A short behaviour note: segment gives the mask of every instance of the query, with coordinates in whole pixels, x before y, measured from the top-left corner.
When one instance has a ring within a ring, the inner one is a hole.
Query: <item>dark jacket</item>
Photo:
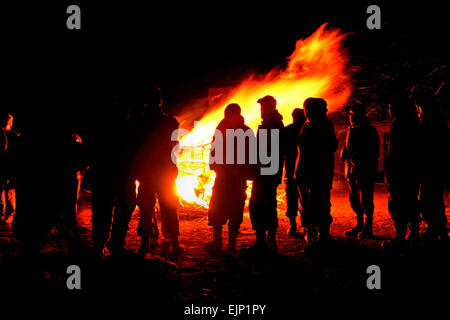
[[[217,131],[221,132],[223,139],[222,160],[223,164],[217,163],[210,163],[210,169],[215,171],[219,175],[230,175],[234,177],[238,177],[245,181],[246,180],[251,178],[251,173],[252,165],[250,162],[250,142],[249,138],[245,138],[245,164],[238,164],[238,139],[234,137],[234,157],[233,164],[227,163],[227,147],[226,130],[231,129],[235,130],[242,129],[243,131],[251,134],[251,139],[255,139],[254,132],[244,123],[244,119],[241,115],[238,119],[230,119],[224,118],[219,124],[216,129]],[[215,157],[217,154],[217,149],[212,149],[210,155]],[[216,141],[214,137],[213,142]]]
[[[178,144],[178,140],[172,142],[172,134],[178,129],[179,125],[178,121],[173,117],[165,114],[158,110],[147,112],[138,127],[134,140],[134,153],[133,170],[137,177],[144,177],[147,179],[158,179],[172,178],[177,176],[177,169],[176,162],[172,162],[172,156],[174,152],[174,147]]]
[[[2,152],[6,150],[7,148],[7,138],[4,130],[2,127],[2,132],[0,134],[0,152]]]
[[[12,130],[8,130],[10,131],[5,131],[7,142],[7,148],[0,153],[0,174],[7,176],[16,176],[18,170],[17,166],[19,159],[19,154],[18,154],[20,146],[19,147],[20,139],[18,134]]]
[[[379,147],[379,138],[377,130],[370,124],[368,120],[366,120],[358,126],[352,125],[348,131],[345,145],[341,153],[341,160],[345,161],[346,166],[345,167],[346,178],[353,176],[359,179],[375,180],[378,163]]]
[[[406,185],[417,184],[419,179],[419,161],[421,154],[420,146],[419,125],[418,119],[412,115],[407,115],[403,117],[394,119],[391,125],[391,136],[388,154],[384,163],[385,176],[388,187],[388,189],[391,184],[400,185],[408,184]]]
[[[446,119],[438,113],[425,116],[420,125],[419,130],[421,140],[420,143],[421,148],[420,157],[420,177],[422,182],[433,182],[448,183],[449,176],[450,150],[450,131]]]
[[[258,126],[257,139],[258,164],[255,167],[254,176],[256,180],[262,177],[267,177],[264,178],[267,183],[266,178],[272,183],[277,184],[281,184],[284,162],[285,143],[283,118],[281,114],[276,110],[262,121],[261,125]],[[269,176],[265,176],[261,175],[261,168],[269,167],[273,164],[265,164],[261,163],[260,158],[260,150],[262,142],[260,135],[262,129],[267,130],[267,141],[265,141],[267,148],[267,153],[269,157],[273,158],[272,152],[271,141],[271,129],[277,129],[279,134],[278,147],[278,157],[279,161],[278,165],[278,169],[274,175]]]
[[[285,143],[284,142],[285,152],[285,176],[289,179],[294,177],[295,173],[295,168],[298,155],[298,150],[297,141],[302,127],[305,121],[298,121],[300,122],[295,122],[285,127],[284,133],[284,137]]]
[[[304,124],[298,139],[298,144],[300,152],[296,173],[296,177],[302,184],[311,185],[327,185],[331,190],[334,171],[334,154],[337,150],[338,144],[333,126],[331,122],[326,116],[321,119],[316,120],[313,124],[309,121]]]

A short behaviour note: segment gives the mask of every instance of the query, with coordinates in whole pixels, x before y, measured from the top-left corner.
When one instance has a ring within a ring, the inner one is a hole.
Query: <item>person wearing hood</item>
[[[243,220],[243,214],[245,203],[247,186],[246,182],[250,177],[250,165],[249,160],[250,144],[255,137],[252,129],[245,125],[244,119],[241,115],[241,109],[238,104],[232,103],[225,108],[225,116],[216,129],[215,136],[213,140],[215,147],[211,149],[210,164],[210,169],[216,172],[216,176],[211,198],[208,215],[208,219],[209,225],[213,227],[213,241],[207,244],[207,248],[212,251],[222,251],[222,228],[228,221],[228,249],[232,252],[236,250],[236,240],[240,226]],[[244,151],[244,163],[240,163],[238,153]],[[239,139],[240,134],[244,139]],[[228,136],[233,139],[229,141]],[[229,136],[230,132],[234,136]],[[217,138],[219,135],[221,139]]]
[[[334,155],[337,149],[338,145],[333,125],[326,115],[327,109],[327,104],[325,100],[321,98],[309,98],[304,101],[304,109],[307,120],[302,129],[298,138],[299,158],[296,170],[296,177],[303,200],[302,222],[306,230],[306,237],[307,241],[316,240],[318,235],[321,242],[325,241],[329,239],[329,228],[332,222],[330,196],[334,170]]]
[[[258,126],[257,139],[258,161],[255,167],[253,183],[249,205],[249,209],[252,226],[256,233],[256,243],[249,249],[260,252],[266,251],[267,247],[267,239],[270,248],[273,252],[277,252],[276,233],[278,227],[277,208],[277,187],[281,183],[284,161],[284,151],[283,140],[284,129],[283,118],[276,108],[277,102],[274,97],[269,95],[262,98],[257,101],[261,106],[261,113],[262,123]]]

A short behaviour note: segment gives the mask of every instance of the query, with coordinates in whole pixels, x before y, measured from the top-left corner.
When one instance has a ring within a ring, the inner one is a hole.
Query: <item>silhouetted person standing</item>
[[[366,115],[365,109],[363,105],[357,104],[351,107],[349,115],[350,123],[345,145],[341,153],[341,160],[345,161],[345,175],[348,182],[349,190],[349,198],[352,209],[356,213],[357,223],[355,227],[344,234],[349,236],[373,237],[373,219],[374,205],[373,200],[374,186],[376,175],[379,151],[379,139],[377,131],[370,123]],[[364,214],[366,219],[364,220]]]
[[[14,215],[16,208],[16,187],[17,165],[17,160],[19,144],[19,135],[12,129],[14,117],[10,114],[6,114],[6,117],[2,121],[2,127],[7,139],[7,148],[1,155],[2,159],[0,163],[1,168],[0,171],[0,221],[7,221],[9,217]]]
[[[81,137],[77,134],[73,132],[72,135],[72,143],[70,156],[71,166],[71,183],[70,208],[64,208],[62,216],[61,227],[63,233],[71,237],[75,236],[76,232],[75,228],[76,224],[76,218],[78,210],[77,206],[78,202],[81,183],[85,168],[85,156]]]
[[[0,140],[0,179],[4,180],[1,177],[5,175],[5,165],[6,153],[8,145],[8,141],[7,136],[5,130],[6,124],[8,120],[9,119],[8,114],[1,114],[2,118],[2,122],[0,126],[1,127]],[[3,205],[0,209],[1,209],[0,214],[0,222],[4,222],[4,210]],[[0,181],[1,184],[3,182],[1,181]],[[1,194],[0,194],[1,197],[3,195]],[[3,190],[3,185],[2,188]]]
[[[445,185],[449,176],[450,134],[447,122],[440,112],[438,106],[434,101],[433,97],[429,96],[425,93],[419,93],[416,98],[416,106],[420,120],[421,154],[420,181],[420,199],[423,219],[428,226],[425,231],[426,237],[430,239],[448,239],[448,232],[446,228],[447,220],[445,213],[444,193]]]
[[[93,178],[93,213],[92,217],[94,246],[98,254],[101,255],[110,237],[112,218],[114,211],[114,239],[111,234],[109,246],[112,252],[120,253],[125,239],[129,219],[136,205],[135,185],[131,170],[131,162],[133,154],[133,143],[136,116],[131,117],[131,100],[116,95],[110,103],[105,105],[105,112],[101,114],[101,118],[95,121],[95,133],[90,148],[92,156],[91,167],[91,174]]]
[[[141,236],[141,252],[144,253],[148,251],[153,228],[153,216],[157,198],[160,207],[162,232],[165,242],[171,246],[172,253],[178,254],[181,250],[178,239],[179,233],[179,223],[177,213],[178,196],[175,183],[178,173],[174,152],[178,143],[176,131],[179,125],[175,118],[166,114],[162,110],[162,100],[159,88],[154,87],[142,98],[145,105],[145,114],[138,129],[134,168],[138,179],[140,183],[138,197],[138,204],[141,211],[141,217],[138,231]]]
[[[277,248],[276,237],[276,232],[278,227],[277,208],[277,187],[281,183],[284,160],[283,137],[283,132],[284,126],[281,115],[276,108],[277,101],[271,96],[265,96],[257,101],[261,106],[261,113],[262,123],[258,126],[257,143],[258,155],[261,156],[261,152],[271,156],[273,161],[268,164],[262,162],[260,157],[256,168],[249,205],[249,209],[252,226],[256,233],[256,242],[251,248],[251,250],[260,251],[265,251],[267,248],[266,235],[271,250],[276,252]],[[279,167],[274,167],[275,172],[263,173],[264,169],[274,164],[274,160]],[[272,138],[275,138],[273,143]]]
[[[396,233],[394,241],[404,241],[406,238],[408,226],[410,231],[409,239],[413,240],[418,237],[419,227],[419,214],[418,205],[419,183],[419,159],[421,151],[419,145],[420,141],[419,132],[419,124],[417,115],[409,99],[400,95],[399,97],[393,97],[389,106],[389,110],[393,120],[391,127],[391,137],[388,154],[384,163],[385,177],[387,188],[389,193],[388,204],[388,208],[394,223]]]
[[[45,99],[49,106],[45,113],[41,108],[27,108],[26,113],[21,113],[21,120],[23,132],[20,137],[20,145],[17,158],[17,205],[13,223],[13,230],[21,256],[29,258],[35,262],[42,242],[48,235],[57,222],[64,204],[69,203],[69,167],[68,156],[70,148],[70,138],[62,126],[68,125],[61,116],[51,112],[52,99]],[[33,95],[33,104],[41,106],[44,100],[40,101],[41,96]],[[47,199],[51,193],[51,200],[43,202],[43,199]],[[45,124],[50,122],[55,124],[51,126]],[[64,136],[64,141],[60,139]]]
[[[254,140],[255,138],[253,131],[244,123],[244,119],[241,115],[241,107],[237,104],[229,104],[225,109],[225,116],[216,129],[216,133],[221,135],[223,143],[211,151],[211,155],[218,156],[217,153],[221,151],[221,159],[214,163],[210,163],[210,169],[215,171],[216,175],[209,208],[208,217],[209,224],[213,227],[214,240],[208,244],[208,248],[216,251],[222,249],[222,228],[228,221],[228,230],[229,236],[228,247],[230,251],[236,251],[236,240],[240,226],[243,220],[243,213],[246,199],[247,179],[250,179],[249,144],[249,139]],[[235,133],[245,138],[242,139],[234,137],[231,145],[227,139],[227,131],[234,136]],[[239,157],[238,152],[244,152],[244,163],[238,163]],[[213,143],[218,142],[214,138]],[[231,152],[235,155],[231,158]],[[229,158],[233,160],[229,164]],[[245,135],[249,135],[248,139]]]
[[[295,236],[297,231],[297,226],[296,219],[299,209],[299,200],[302,201],[295,178],[295,169],[298,153],[297,140],[302,127],[306,120],[306,118],[303,110],[299,108],[295,108],[292,113],[293,123],[292,123],[285,127],[284,133],[285,139],[285,168],[286,188],[287,208],[286,215],[289,219],[290,223],[289,236]]]
[[[331,205],[330,200],[330,194],[334,171],[334,153],[336,152],[338,145],[333,125],[326,115],[327,109],[327,104],[325,100],[321,98],[307,98],[304,103],[304,109],[307,120],[302,129],[298,139],[299,152],[299,159],[296,172],[296,178],[299,184],[299,189],[302,189],[303,205],[302,220],[304,221],[307,233],[306,236],[307,240],[315,240],[319,232],[319,241],[329,240],[329,229],[332,219],[330,212]]]

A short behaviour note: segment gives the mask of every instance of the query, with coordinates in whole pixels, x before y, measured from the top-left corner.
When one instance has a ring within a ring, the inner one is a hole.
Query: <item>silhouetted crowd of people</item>
[[[258,168],[268,165],[260,162],[255,165],[215,164],[210,166],[217,174],[209,210],[209,224],[213,226],[213,241],[207,245],[209,249],[222,250],[222,226],[228,222],[229,236],[229,249],[234,252],[239,226],[242,221],[245,199],[245,180],[253,180],[249,208],[252,226],[256,234],[256,243],[248,250],[258,252],[277,251],[276,234],[278,224],[277,211],[277,187],[281,182],[284,162],[287,205],[286,215],[290,222],[289,236],[297,236],[297,225],[296,218],[301,207],[300,221],[305,233],[305,239],[309,242],[326,244],[330,238],[329,232],[332,221],[330,195],[333,180],[335,157],[338,145],[333,125],[327,116],[327,102],[320,98],[309,98],[304,101],[303,109],[294,109],[292,113],[293,123],[285,127],[276,108],[276,99],[270,95],[259,99],[262,121],[256,136],[258,148],[260,144],[260,129],[280,130],[278,155],[282,161],[277,172],[272,175],[262,175]],[[448,240],[447,221],[445,213],[444,192],[448,175],[449,145],[449,132],[447,123],[440,113],[432,98],[422,93],[416,95],[414,101],[405,97],[394,97],[388,106],[392,119],[390,148],[384,163],[385,179],[388,192],[388,206],[396,231],[395,239],[382,243],[387,246],[405,245],[407,241],[417,241],[419,237],[419,224],[422,218],[427,227],[423,235],[424,239],[437,240]],[[349,237],[373,238],[374,189],[377,173],[380,146],[378,133],[367,117],[367,111],[363,105],[357,103],[351,107],[349,114],[350,125],[345,144],[341,152],[341,160],[345,162],[345,177],[348,183],[350,205],[356,215],[357,225],[345,233]],[[225,110],[225,117],[216,130],[245,128],[244,120],[240,114],[240,106],[231,103]],[[246,145],[245,154],[251,152]]]
[[[140,254],[148,253],[158,242],[159,234],[155,210],[158,204],[160,212],[163,246],[173,254],[179,254],[182,250],[178,240],[180,232],[177,210],[178,200],[175,183],[178,173],[175,157],[178,141],[178,120],[164,112],[160,90],[155,87],[143,93],[113,97],[110,106],[110,112],[86,145],[80,135],[73,131],[69,158],[72,172],[70,200],[58,202],[60,209],[56,216],[37,226],[29,226],[37,219],[27,220],[27,215],[16,209],[15,192],[16,177],[20,174],[16,165],[17,149],[21,147],[21,136],[13,130],[13,116],[9,114],[2,115],[0,142],[0,221],[7,224],[15,214],[13,225],[15,234],[22,250],[27,253],[36,251],[40,243],[55,225],[68,238],[77,238],[76,220],[81,181],[88,169],[92,187],[92,235],[95,251],[100,256],[108,252],[114,255],[125,254],[124,244],[131,217],[137,205],[141,211],[137,233],[141,238]],[[241,130],[246,133],[244,145],[227,146],[228,140],[223,141],[223,157],[234,161],[211,163],[209,168],[217,172],[207,217],[213,232],[213,241],[207,244],[207,249],[215,252],[223,250],[222,229],[228,223],[228,250],[235,251],[246,200],[247,181],[252,181],[249,209],[251,223],[256,235],[256,241],[248,250],[252,252],[277,252],[277,190],[285,173],[287,208],[286,214],[290,223],[289,236],[298,236],[297,218],[298,214],[308,243],[326,244],[330,239],[330,226],[332,222],[330,193],[332,188],[335,160],[338,144],[333,124],[327,116],[327,102],[321,98],[307,98],[303,104],[303,109],[295,108],[292,113],[293,122],[285,127],[275,98],[269,95],[257,100],[261,108],[261,123],[256,134],[246,125],[239,105],[234,103],[228,105],[216,130],[225,136],[228,130]],[[423,219],[427,226],[423,238],[437,240],[448,240],[444,193],[448,175],[449,151],[449,128],[432,98],[423,94],[410,99],[402,96],[393,97],[388,107],[392,118],[390,146],[384,164],[385,179],[388,192],[388,208],[395,226],[396,236],[388,245],[396,245],[419,239],[419,224]],[[364,105],[356,104],[350,108],[347,138],[341,152],[341,160],[345,162],[345,177],[348,183],[350,205],[356,215],[356,226],[344,234],[351,237],[373,238],[374,189],[377,172],[380,145],[377,129],[369,122]],[[263,173],[271,164],[258,157],[255,162],[249,161],[253,152],[260,155],[265,145],[269,155],[277,154],[279,165],[271,175]],[[241,151],[245,154],[244,161],[238,159]],[[215,156],[216,149],[211,149],[210,159]],[[252,140],[256,141],[256,149],[251,144]],[[137,193],[136,180],[140,185]],[[29,232],[37,227],[40,231]]]

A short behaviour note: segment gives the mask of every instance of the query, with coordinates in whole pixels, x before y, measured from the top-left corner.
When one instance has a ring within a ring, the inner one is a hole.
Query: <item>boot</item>
[[[363,215],[357,215],[357,224],[354,228],[350,230],[345,232],[345,234],[346,236],[355,237],[363,230],[364,226],[364,219]]]
[[[394,223],[395,228],[396,232],[394,239],[390,240],[383,241],[382,246],[385,249],[400,249],[405,247],[406,245],[406,237],[407,225],[403,223]]]
[[[221,226],[219,227],[213,227],[213,241],[207,243],[206,246],[207,250],[211,252],[217,252],[222,251],[222,228]]]
[[[360,238],[364,238],[368,239],[369,238],[373,238],[373,216],[369,215],[371,216],[366,216],[366,221],[362,231],[359,235]]]
[[[243,251],[246,253],[251,254],[262,254],[266,252],[268,248],[267,247],[266,236],[266,232],[264,231],[257,231],[256,234],[256,241],[253,245]]]

